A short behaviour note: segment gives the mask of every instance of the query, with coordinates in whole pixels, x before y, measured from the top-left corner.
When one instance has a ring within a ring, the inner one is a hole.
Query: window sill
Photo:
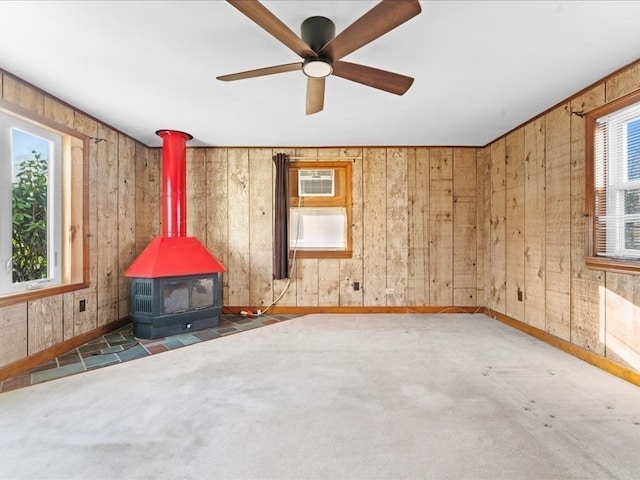
[[[636,275],[640,275],[640,260],[632,260],[620,259],[609,257],[592,257],[585,257],[586,266],[591,269],[609,272],[628,274]]]
[[[31,301],[41,298],[48,297],[78,290],[89,287],[88,283],[81,282],[72,284],[59,285],[51,287],[44,287],[39,289],[24,291],[17,293],[6,294],[0,296],[0,307]]]
[[[312,259],[335,258],[352,258],[352,250],[338,250],[334,251],[322,250],[298,250],[295,252],[295,259]],[[292,250],[289,253],[289,258],[294,258],[294,253]]]

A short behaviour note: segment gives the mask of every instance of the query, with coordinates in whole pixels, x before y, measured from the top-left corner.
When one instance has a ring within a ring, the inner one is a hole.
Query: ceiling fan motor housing
[[[335,37],[335,25],[330,19],[320,16],[314,16],[308,18],[301,23],[301,38],[314,52],[318,52],[325,45]]]

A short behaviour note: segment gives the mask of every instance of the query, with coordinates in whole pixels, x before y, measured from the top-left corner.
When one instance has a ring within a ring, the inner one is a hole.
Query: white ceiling
[[[160,146],[157,129],[183,130],[195,136],[188,145],[229,146],[484,145],[610,73],[640,58],[640,1],[421,1],[422,13],[377,40],[347,56],[345,60],[415,77],[414,85],[401,97],[335,77],[327,78],[325,110],[309,117],[304,114],[306,79],[300,71],[232,82],[217,81],[216,76],[301,60],[298,56],[224,1],[5,1],[0,1],[0,67],[148,145]],[[264,5],[298,34],[300,23],[309,16],[320,15],[333,19],[337,34],[375,5],[374,1],[279,1],[264,1]]]

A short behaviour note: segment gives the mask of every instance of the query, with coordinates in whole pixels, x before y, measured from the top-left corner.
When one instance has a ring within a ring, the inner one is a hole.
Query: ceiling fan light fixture
[[[329,60],[317,57],[306,59],[303,64],[302,69],[305,75],[312,78],[324,78],[328,76],[333,72],[333,68],[331,63]]]

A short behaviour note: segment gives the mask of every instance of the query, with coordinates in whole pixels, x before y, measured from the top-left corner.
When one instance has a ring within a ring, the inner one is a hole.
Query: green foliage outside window
[[[13,185],[13,235],[12,240],[13,254],[12,258],[13,278],[13,283],[37,280],[48,277],[47,260],[47,218],[48,160],[42,158],[42,154],[33,150],[33,157],[18,163],[15,181]]]

